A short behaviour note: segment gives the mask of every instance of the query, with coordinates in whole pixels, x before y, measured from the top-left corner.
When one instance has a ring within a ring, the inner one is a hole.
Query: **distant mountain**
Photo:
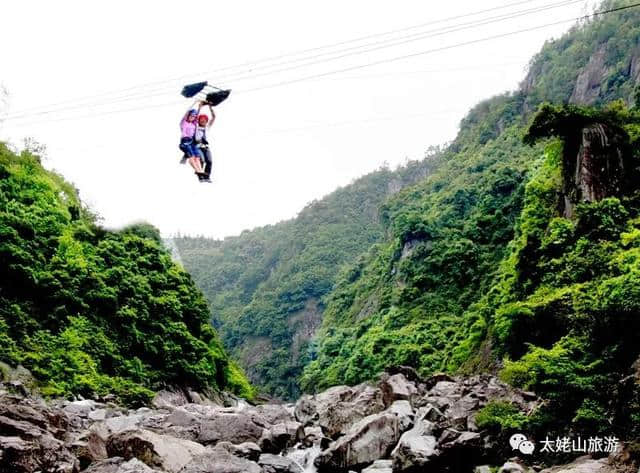
[[[204,238],[181,237],[172,239],[186,268],[208,298],[214,319],[214,325],[219,329],[225,344],[240,361],[253,382],[271,394],[291,399],[299,393],[297,378],[308,359],[308,345],[322,321],[326,294],[331,290],[342,265],[351,262],[373,244],[383,239],[385,231],[379,216],[379,207],[386,198],[423,179],[437,167],[440,157],[439,151],[431,150],[428,158],[420,162],[412,162],[394,171],[383,168],[360,179],[305,207],[295,219],[253,230],[221,241]]]

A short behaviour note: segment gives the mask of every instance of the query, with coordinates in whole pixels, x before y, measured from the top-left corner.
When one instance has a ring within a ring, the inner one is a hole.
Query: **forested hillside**
[[[14,367],[21,363],[40,381],[43,394],[54,396],[80,395],[89,396],[115,395],[120,401],[134,405],[148,402],[156,389],[166,386],[190,387],[196,389],[228,389],[249,397],[251,389],[240,369],[229,360],[215,331],[209,323],[209,313],[205,299],[184,270],[174,264],[162,245],[157,230],[147,224],[135,225],[120,231],[108,231],[97,225],[95,217],[83,206],[75,190],[59,176],[43,169],[37,156],[25,151],[18,155],[0,143],[0,311],[0,361]]]
[[[308,359],[308,344],[321,322],[324,309],[324,296],[331,290],[340,267],[351,261],[384,236],[384,229],[379,219],[379,207],[386,197],[426,177],[438,164],[440,156],[439,150],[432,150],[423,162],[411,162],[396,171],[381,169],[362,178],[305,207],[295,219],[257,229],[220,241],[203,238],[176,237],[172,241],[179,249],[181,259],[209,300],[215,326],[219,328],[226,346],[236,354],[252,379],[270,393],[281,397],[294,398],[299,392],[297,378]]]
[[[295,394],[300,366],[305,364],[302,387],[312,391],[339,383],[353,383],[369,379],[386,366],[403,363],[418,368],[424,374],[441,370],[498,369],[505,354],[517,360],[526,352],[511,352],[504,337],[495,337],[492,317],[480,310],[504,276],[505,267],[513,263],[513,248],[521,238],[532,187],[550,154],[547,141],[522,142],[529,125],[541,103],[590,105],[601,109],[619,98],[629,106],[634,104],[640,80],[640,11],[633,8],[601,16],[575,26],[565,36],[547,43],[531,61],[528,74],[518,90],[481,102],[462,120],[458,137],[447,149],[438,153],[429,173],[418,183],[373,203],[369,215],[379,215],[379,220],[344,232],[318,219],[318,232],[300,231],[314,206],[307,208],[296,220],[250,232],[224,242],[185,240],[179,245],[186,265],[209,299],[221,331],[253,375],[270,392],[283,396]],[[337,210],[346,211],[340,200],[358,202],[358,195],[335,193],[315,206],[334,200]],[[308,345],[295,343],[298,319],[306,323],[307,335],[317,334]],[[606,0],[598,9],[603,10],[632,4],[626,0]],[[323,235],[327,248],[312,258],[316,235]],[[353,246],[347,258],[333,258],[342,253],[344,235]],[[602,253],[599,265],[614,266],[614,253]],[[581,213],[576,210],[566,225],[573,226]],[[553,190],[559,198],[567,189],[561,185]],[[328,277],[312,277],[326,269],[330,260]],[[570,244],[585,245],[585,240],[578,236]],[[561,173],[562,160],[556,157],[556,173]],[[558,271],[557,267],[546,266],[538,271]],[[590,115],[585,109],[571,117]],[[556,329],[541,322],[543,331]]]

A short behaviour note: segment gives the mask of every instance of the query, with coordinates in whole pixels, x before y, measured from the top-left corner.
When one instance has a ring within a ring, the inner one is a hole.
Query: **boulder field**
[[[229,396],[219,397],[217,403],[195,394],[187,395],[166,391],[158,393],[152,406],[131,410],[103,400],[45,401],[14,386],[0,385],[0,473],[305,473],[350,472],[373,473],[417,472],[581,473],[635,472],[638,468],[623,454],[603,458],[580,457],[567,464],[545,468],[509,445],[508,441],[477,427],[475,414],[490,401],[507,401],[524,414],[531,413],[540,403],[534,393],[513,389],[492,376],[484,375],[462,378],[439,374],[423,380],[411,369],[398,367],[382,374],[377,383],[333,387],[321,393],[301,397],[296,404],[269,403],[255,406]]]

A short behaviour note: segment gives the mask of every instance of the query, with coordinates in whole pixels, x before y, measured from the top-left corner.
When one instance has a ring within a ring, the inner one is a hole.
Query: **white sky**
[[[301,1],[297,0],[157,2],[147,1],[39,1],[1,2],[0,56],[0,82],[10,93],[7,116],[38,107],[49,111],[53,104],[187,75],[186,79],[122,92],[118,101],[104,106],[91,103],[113,98],[105,94],[84,102],[65,104],[68,110],[5,121],[0,127],[0,139],[19,145],[27,135],[48,147],[46,166],[60,172],[79,188],[81,196],[111,227],[145,219],[165,233],[201,234],[221,237],[294,216],[307,202],[320,197],[387,162],[393,166],[422,156],[426,147],[452,140],[460,120],[474,103],[517,86],[530,58],[548,38],[557,37],[569,27],[569,23],[504,38],[278,87],[242,93],[250,89],[324,72],[436,48],[578,16],[585,13],[586,0],[527,16],[270,75],[263,74],[275,68],[197,73],[415,25],[512,3],[517,0],[456,0],[445,2],[418,0]],[[217,109],[218,118],[210,134],[214,155],[214,185],[199,184],[187,166],[179,166],[178,121],[190,103],[179,95],[182,84],[204,79],[234,89],[230,98]],[[555,3],[560,0],[532,0],[524,4],[474,17],[409,31],[405,35]],[[132,100],[131,93],[161,94]],[[150,105],[154,108],[118,112]]]

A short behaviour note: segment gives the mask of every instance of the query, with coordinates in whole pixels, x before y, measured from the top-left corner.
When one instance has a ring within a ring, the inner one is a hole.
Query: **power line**
[[[493,17],[476,22],[466,23],[433,31],[429,31],[410,35],[406,37],[396,38],[350,48],[343,51],[350,51],[354,49],[369,48],[361,51],[346,52],[342,54],[318,61],[309,62],[295,66],[274,71],[265,72],[243,77],[232,77],[231,80],[244,80],[253,78],[287,71],[332,60],[341,59],[350,56],[375,51],[416,41],[487,25],[556,8],[582,2],[585,0],[566,0],[561,2],[543,7],[539,7],[496,17]],[[227,79],[223,76],[222,80]]]
[[[575,18],[567,19],[501,34],[494,35],[474,40],[471,40],[451,45],[400,56],[393,57],[364,64],[357,65],[303,77],[268,85],[242,91],[243,93],[257,91],[324,77],[335,74],[398,61],[447,50],[511,36],[518,34],[529,32],[574,21],[585,20],[594,17],[640,6],[640,2],[629,6],[615,8]]]
[[[250,80],[258,77],[286,72],[303,67],[320,64],[324,62],[340,59],[353,55],[362,54],[386,48],[393,47],[415,41],[448,34],[515,18],[584,1],[585,0],[564,0],[559,2],[503,15],[486,18],[480,20],[414,34],[404,37],[356,46],[345,50],[333,51],[328,54],[339,54],[328,58],[314,60],[328,53],[325,53],[307,58],[300,58],[293,61],[294,63],[305,59],[306,63],[242,77],[227,76],[217,80]],[[12,120],[41,115],[47,115],[64,111],[80,109],[91,106],[99,106],[112,105],[117,103],[133,101],[168,95],[168,92],[153,92],[148,91],[138,96],[126,96],[108,100],[104,102],[97,102],[74,105],[31,113],[15,114],[6,118]],[[267,66],[287,65],[288,61]],[[359,51],[357,50],[369,47],[367,49]]]
[[[334,70],[280,82],[242,91],[243,93],[253,92],[320,78],[340,73],[352,71],[374,66],[398,61],[420,56],[493,40],[533,31],[574,21],[584,20],[607,14],[638,7],[640,3],[636,3],[629,5],[610,9],[583,16],[558,21],[505,33],[490,36],[446,46],[418,52],[410,54],[388,58],[381,60]],[[178,104],[183,102],[172,102],[166,103],[98,113],[81,117],[73,117],[63,118],[59,120],[89,118],[96,116],[127,112],[161,107]]]
[[[296,56],[325,49],[332,48],[369,39],[421,28],[427,26],[479,15],[516,6],[527,3],[531,3],[531,0],[523,0],[510,3],[504,5],[460,15],[452,16],[445,18],[407,27],[359,37],[323,46],[315,47],[266,58],[260,60],[247,62],[198,73],[198,75],[209,74],[244,67],[251,67],[266,62],[270,62],[287,57]],[[80,101],[92,100],[98,97],[105,97],[155,85],[173,82],[195,76],[196,73],[179,76],[172,79],[151,82],[113,91],[60,102],[39,107],[33,107],[16,112],[19,114],[26,112],[38,110],[43,108],[54,107]],[[271,67],[274,65],[264,65],[259,68]],[[130,94],[123,97],[133,96]]]

